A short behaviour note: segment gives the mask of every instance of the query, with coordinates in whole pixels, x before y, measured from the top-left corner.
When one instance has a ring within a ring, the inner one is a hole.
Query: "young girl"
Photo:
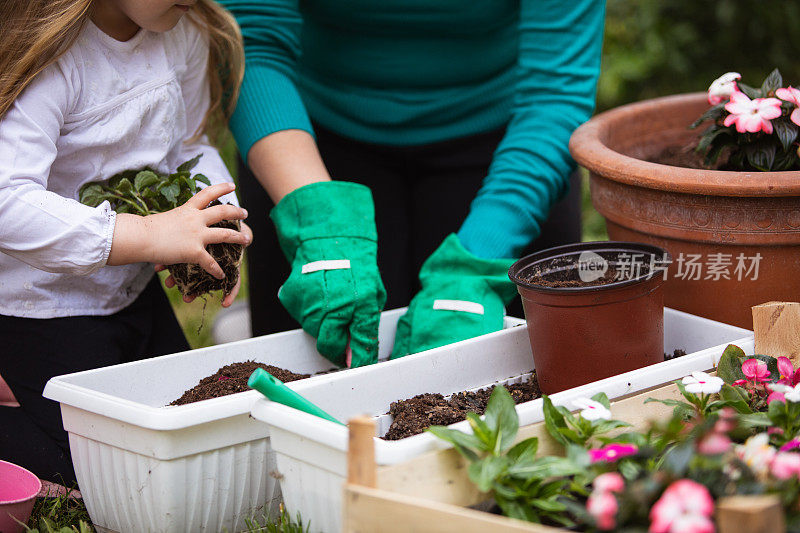
[[[253,236],[244,225],[242,232],[207,227],[224,219],[244,219],[247,213],[236,204],[230,175],[206,134],[223,124],[232,109],[241,78],[243,57],[239,32],[233,19],[211,0],[52,0],[10,0],[0,19],[0,371],[21,407],[0,407],[0,458],[22,465],[44,479],[75,483],[75,477],[57,404],[40,397],[45,384],[51,376],[146,358],[189,348],[155,275],[151,264],[196,263],[220,279],[222,270],[204,248],[210,243],[227,242],[248,245]],[[93,209],[78,202],[78,191],[84,183],[105,179],[121,171],[149,167],[166,172],[198,154],[204,154],[195,170],[208,176],[213,183],[180,208],[147,217],[112,212],[107,202]],[[216,198],[233,204],[203,208]],[[239,287],[222,302],[230,306]]]

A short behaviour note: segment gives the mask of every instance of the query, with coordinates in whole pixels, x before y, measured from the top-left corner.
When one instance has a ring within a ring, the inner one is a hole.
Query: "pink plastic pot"
[[[26,523],[32,511],[35,499],[41,488],[41,481],[31,472],[15,464],[0,460],[0,533],[21,533],[25,528],[18,522]]]

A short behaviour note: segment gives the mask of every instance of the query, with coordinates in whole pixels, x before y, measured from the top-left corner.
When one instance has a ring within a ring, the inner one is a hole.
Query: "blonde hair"
[[[14,101],[38,74],[61,57],[73,44],[91,13],[93,0],[5,0],[3,12],[0,18],[0,121],[10,108]],[[191,142],[206,133],[215,140],[223,130],[234,109],[244,70],[244,57],[241,33],[233,17],[213,0],[198,0],[190,15],[191,21],[207,35],[209,43],[209,69],[210,106]]]

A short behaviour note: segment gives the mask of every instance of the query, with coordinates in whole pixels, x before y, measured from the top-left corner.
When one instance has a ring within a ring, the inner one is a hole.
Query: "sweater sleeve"
[[[298,129],[313,133],[309,118],[295,84],[297,60],[300,52],[299,34],[302,23],[297,0],[221,0],[222,4],[234,15],[242,30],[245,52],[245,74],[235,112],[230,120],[230,127],[236,139],[240,153],[246,157],[253,144],[270,134],[281,130]]]
[[[200,126],[210,105],[210,87],[208,77],[208,62],[209,48],[208,43],[199,29],[184,19],[180,22],[186,33],[182,35],[182,47],[185,52],[186,69],[181,79],[181,88],[186,116],[186,135],[192,139]],[[191,143],[182,143],[180,151],[175,159],[174,167],[200,154],[203,155],[192,172],[205,175],[212,184],[232,182],[233,180],[216,147],[212,146],[207,136],[203,134]],[[234,192],[221,197],[220,201],[238,206],[238,200]],[[205,184],[199,183],[200,188],[204,188]]]
[[[90,274],[105,265],[111,248],[115,224],[115,215],[107,201],[95,208],[81,204],[75,199],[64,197],[47,189],[50,168],[57,154],[57,141],[74,92],[73,82],[56,63],[47,68],[27,87],[0,121],[0,251],[41,270],[55,273]]]
[[[518,80],[516,86],[514,108],[506,133],[495,153],[487,178],[471,206],[470,211],[458,233],[461,243],[475,255],[488,258],[517,257],[528,243],[539,235],[541,225],[546,219],[553,204],[564,195],[568,187],[568,174],[576,167],[568,151],[569,138],[574,129],[590,117],[594,107],[597,77],[599,73],[605,2],[601,0],[522,0],[519,29]]]

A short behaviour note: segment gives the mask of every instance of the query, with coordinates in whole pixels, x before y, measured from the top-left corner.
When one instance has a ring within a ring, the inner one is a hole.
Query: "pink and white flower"
[[[708,89],[708,102],[712,105],[716,105],[729,98],[732,93],[738,90],[736,80],[741,79],[741,74],[737,72],[729,72],[724,74],[712,82]]]
[[[796,106],[790,116],[790,120],[800,126],[800,90],[792,87],[777,89],[775,93],[777,97],[785,101],[792,103]]]
[[[580,416],[589,421],[602,420],[608,420],[612,417],[610,410],[601,403],[597,401],[587,398],[579,398],[573,402],[573,406],[578,409],[581,409]]]
[[[592,463],[601,462],[614,462],[625,457],[633,455],[638,452],[638,447],[633,444],[609,444],[601,448],[589,450],[588,452]]]
[[[650,512],[650,533],[666,533],[689,532],[697,533],[706,532],[713,533],[714,527],[710,519],[714,510],[713,499],[705,486],[688,479],[682,479],[672,483],[664,492],[659,500],[655,503]]]
[[[701,454],[708,455],[719,455],[725,453],[731,449],[732,443],[731,439],[726,435],[718,433],[711,433],[701,440],[698,445],[698,450]]]
[[[782,384],[777,383],[773,384],[770,384],[769,387],[773,392],[773,394],[776,393],[783,395],[785,401],[796,403],[800,402],[800,384],[794,386],[794,387]]]
[[[710,375],[704,372],[699,371],[695,371],[689,376],[685,376],[682,380],[686,391],[695,394],[709,394],[718,393],[724,384],[724,380],[718,377]]]
[[[775,448],[769,445],[769,435],[766,433],[761,433],[751,437],[742,445],[737,445],[735,448],[736,454],[750,469],[755,475],[763,478],[768,474],[770,465],[776,453]]]
[[[736,130],[740,133],[748,132],[753,133],[763,131],[769,135],[774,131],[771,121],[781,115],[781,101],[775,98],[757,98],[752,100],[739,90],[731,94],[730,101],[725,105],[725,109],[730,113],[724,120],[724,126],[736,125]]]
[[[610,492],[605,492],[595,491],[589,497],[587,501],[586,508],[589,513],[595,520],[597,528],[601,530],[613,530],[616,526],[616,514],[618,510],[618,502],[614,495]]]
[[[609,472],[599,475],[594,479],[593,484],[594,491],[601,492],[621,492],[624,488],[624,479],[618,472]]]
[[[783,480],[789,479],[795,477],[800,477],[800,454],[793,452],[778,452],[773,459],[770,465],[770,471],[775,478]]]

